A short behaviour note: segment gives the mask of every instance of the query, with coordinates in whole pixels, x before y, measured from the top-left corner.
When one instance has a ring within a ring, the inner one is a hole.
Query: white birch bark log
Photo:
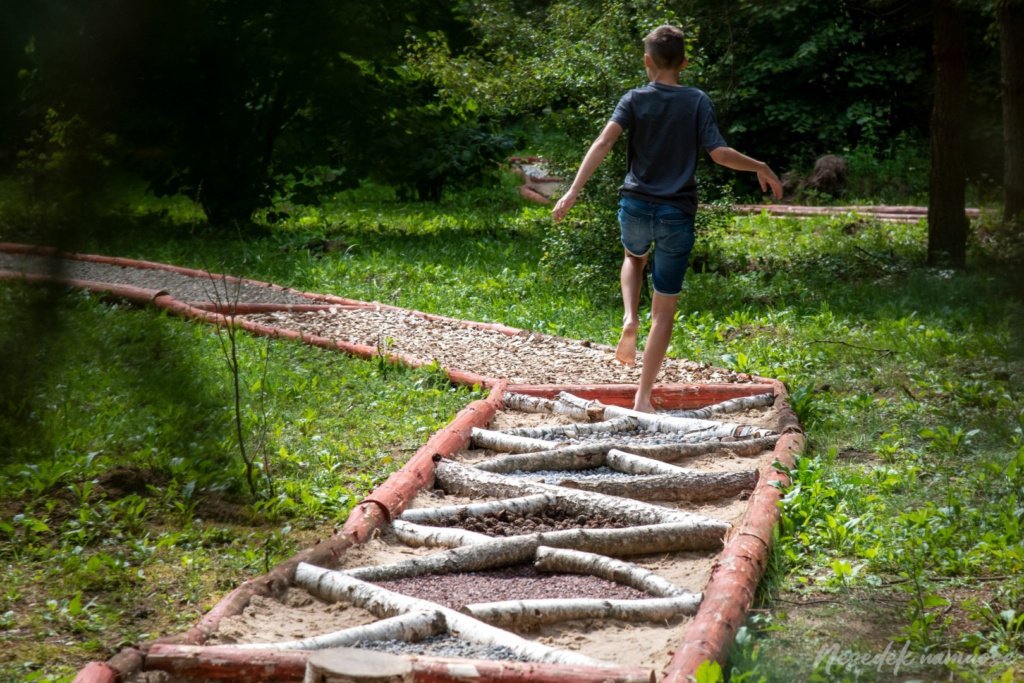
[[[473,468],[492,473],[527,472],[545,470],[584,470],[599,467],[605,463],[605,455],[599,452],[582,454],[566,453],[559,449],[557,451],[541,451],[530,453],[521,453],[495,457],[474,463]]]
[[[746,410],[770,406],[774,404],[775,396],[771,393],[767,393],[750,396],[739,397],[694,410],[674,412],[674,416],[680,417],[705,419],[717,415],[739,412]]]
[[[599,422],[583,422],[560,425],[542,425],[534,427],[524,427],[501,430],[502,433],[519,436],[552,440],[556,437],[573,438],[583,435],[600,434],[606,434],[611,435],[635,430],[639,424],[636,420],[630,417],[622,417]]]
[[[542,493],[552,494],[574,514],[589,514],[595,512],[616,517],[634,524],[656,524],[666,522],[706,522],[722,524],[713,519],[687,512],[597,493],[571,490],[551,485],[519,480],[483,471],[448,460],[440,460],[435,467],[435,483],[449,493],[468,496],[511,497]]]
[[[758,478],[757,469],[733,472],[709,472],[698,470],[687,470],[681,473],[641,476],[637,476],[628,481],[581,477],[573,478],[569,475],[557,482],[559,486],[637,500],[674,501],[700,502],[731,497],[754,488]]]
[[[363,641],[394,640],[407,642],[420,640],[447,632],[447,625],[443,614],[435,609],[430,611],[415,611],[385,619],[366,625],[346,629],[298,640],[267,643],[250,643],[234,645],[235,649],[248,650],[268,649],[273,650],[315,650],[339,647],[347,647]]]
[[[500,452],[519,453],[540,451],[550,449],[559,446],[561,442],[511,435],[501,432],[474,427],[471,432],[471,443],[473,447]]]
[[[393,521],[392,528],[397,539],[404,544],[413,547],[435,547],[454,548],[488,541],[492,538],[484,534],[455,527],[448,527],[426,526],[403,521],[399,519]]]
[[[644,413],[616,406],[606,406],[603,414],[607,417],[629,416],[637,419],[641,427],[649,431],[666,433],[681,432],[686,434],[695,433],[700,433],[700,438],[751,437],[762,437],[775,433],[770,430],[750,425],[709,420]]]
[[[641,475],[667,475],[685,473],[685,469],[668,463],[616,449],[611,449],[605,454],[604,463],[607,467],[620,472]]]
[[[487,516],[505,511],[518,515],[529,515],[540,511],[558,501],[555,497],[549,494],[536,494],[534,495],[504,499],[479,503],[431,508],[416,508],[408,509],[401,515],[400,520],[419,524],[444,523],[462,516]]]
[[[673,522],[616,528],[581,528],[544,532],[538,534],[538,545],[572,549],[615,557],[626,557],[686,550],[715,550],[721,548],[726,534],[732,526],[725,522],[705,518],[678,522]]]
[[[779,438],[779,434],[770,436],[729,441],[719,440],[710,440],[698,442],[685,442],[665,444],[634,444],[620,445],[619,448],[638,455],[662,461],[673,461],[716,453],[729,454],[740,456],[754,456],[774,447]],[[552,449],[552,453],[562,449]]]
[[[379,618],[383,618],[414,611],[439,611],[444,615],[449,633],[465,640],[489,646],[500,646],[508,648],[521,657],[530,661],[599,666],[616,666],[609,663],[564,650],[555,649],[490,626],[473,618],[431,602],[402,595],[344,574],[300,562],[296,570],[295,583],[320,599],[327,601],[345,601],[367,610]]]
[[[632,563],[619,560],[604,555],[571,549],[560,549],[547,546],[540,546],[535,555],[534,567],[539,571],[579,574],[594,576],[642,591],[654,597],[671,597],[683,595],[685,591],[666,579],[649,570]]]
[[[544,413],[549,414],[553,413],[554,401],[549,399],[511,392],[505,392],[503,395],[503,407],[507,410],[512,410],[529,413]]]
[[[696,613],[701,601],[700,594],[688,594],[683,596],[632,600],[569,599],[540,599],[471,604],[463,607],[463,612],[484,622],[497,626],[519,630],[533,630],[543,626],[571,620],[592,619],[612,619],[624,621],[667,621],[677,617]]]
[[[540,541],[538,534],[508,537],[490,538],[484,542],[454,548],[394,563],[341,570],[343,574],[366,581],[382,581],[436,574],[460,573],[484,570],[532,561]]]

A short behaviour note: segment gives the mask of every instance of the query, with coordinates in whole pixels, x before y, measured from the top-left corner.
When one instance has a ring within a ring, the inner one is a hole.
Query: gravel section
[[[488,646],[470,642],[446,635],[438,635],[415,642],[394,640],[360,641],[352,647],[404,655],[423,655],[437,657],[462,658],[484,660],[517,661],[530,661],[520,657],[509,648],[498,646]]]
[[[642,363],[631,369],[615,361],[613,347],[535,333],[512,337],[497,331],[469,328],[452,321],[433,321],[409,311],[332,309],[318,312],[284,312],[244,316],[249,320],[271,326],[299,330],[306,334],[371,346],[384,346],[391,351],[405,354],[427,361],[436,360],[443,367],[473,372],[486,376],[508,378],[512,383],[535,384],[565,384],[638,383]],[[729,371],[679,359],[666,359],[657,381],[661,383],[708,383],[750,381],[748,377]]]
[[[183,302],[236,301],[243,303],[287,304],[315,304],[318,302],[293,291],[284,291],[266,286],[244,283],[240,286],[210,277],[193,277],[167,270],[134,268],[74,259],[54,259],[37,255],[23,255],[0,252],[0,269],[30,273],[54,275],[64,278],[85,280],[167,291],[175,298]],[[55,266],[60,267],[55,273]]]
[[[618,599],[631,600],[651,597],[642,591],[589,575],[539,573],[533,566],[521,565],[489,571],[436,575],[376,582],[380,586],[388,590],[437,603],[456,610],[468,604],[510,600],[573,598]]]

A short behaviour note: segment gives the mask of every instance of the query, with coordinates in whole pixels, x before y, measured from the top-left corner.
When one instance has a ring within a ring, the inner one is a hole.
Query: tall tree
[[[935,83],[931,120],[931,155],[929,179],[928,236],[928,264],[964,267],[966,260],[966,243],[968,223],[965,212],[967,100],[966,20],[965,11],[953,0],[933,0],[933,52],[935,67]]]
[[[997,16],[999,28],[1002,76],[1002,95],[1004,150],[1004,219],[1007,223],[1016,222],[1024,229],[1024,137],[1024,0],[1000,0],[997,4]]]

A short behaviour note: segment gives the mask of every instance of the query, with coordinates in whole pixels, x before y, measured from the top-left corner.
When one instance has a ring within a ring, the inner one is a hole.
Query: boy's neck
[[[650,70],[648,73],[649,78],[652,83],[659,83],[674,87],[682,87],[679,81],[680,70]]]

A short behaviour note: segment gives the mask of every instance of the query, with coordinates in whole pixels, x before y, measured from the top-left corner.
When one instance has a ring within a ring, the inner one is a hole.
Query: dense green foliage
[[[858,0],[833,6],[803,0],[787,3],[598,0],[541,2],[502,0],[464,0],[456,3],[310,2],[298,11],[276,0],[258,2],[67,0],[38,2],[5,2],[0,55],[0,169],[57,177],[36,186],[39,203],[78,206],[60,187],[100,185],[110,170],[142,174],[154,192],[192,197],[215,226],[248,221],[254,211],[283,198],[299,204],[372,178],[424,199],[437,200],[446,187],[480,183],[523,133],[527,145],[565,165],[574,164],[625,89],[642,84],[641,39],[655,25],[669,21],[685,26],[692,41],[684,82],[706,89],[717,104],[722,129],[732,145],[769,160],[781,170],[807,171],[815,158],[828,152],[891,159],[925,140],[932,79],[929,14],[916,5],[887,0]],[[970,6],[971,73],[970,176],[976,186],[988,187],[999,174],[998,54],[988,36],[994,14],[985,2]],[[752,180],[740,179],[733,191],[739,197],[757,194]],[[80,163],[53,165],[54,148]],[[911,186],[914,174],[902,173],[895,183]],[[65,128],[80,132],[72,137],[58,135]]]

